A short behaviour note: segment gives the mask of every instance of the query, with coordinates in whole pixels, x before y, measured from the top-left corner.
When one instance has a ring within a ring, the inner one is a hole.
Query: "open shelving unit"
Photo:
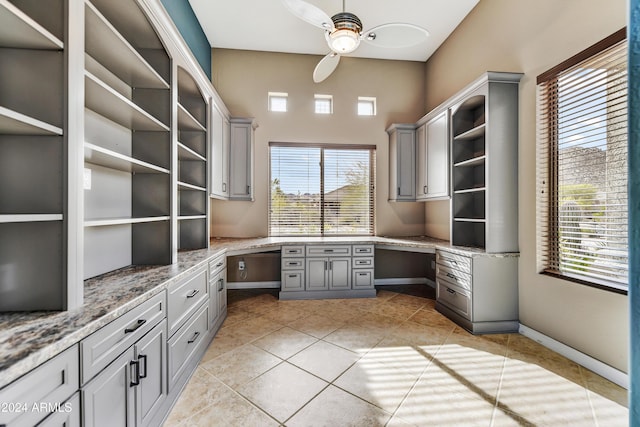
[[[451,238],[454,245],[482,248],[489,252],[518,252],[517,220],[517,101],[519,74],[505,73],[487,73],[486,80],[468,91],[451,110],[452,202]]]
[[[85,170],[84,219],[84,277],[88,278],[129,265],[160,264],[171,264],[171,122],[170,59],[155,31],[135,2],[126,2],[122,0],[85,0],[85,141],[84,148]]]
[[[0,232],[0,311],[45,310],[61,310],[67,306],[66,248],[67,208],[64,176],[66,172],[65,95],[65,76],[64,3],[59,0],[50,1],[46,15],[34,3],[0,0]]]
[[[178,246],[179,250],[204,248],[208,246],[208,216],[209,202],[207,185],[208,181],[207,173],[208,101],[200,91],[192,77],[182,68],[178,66],[177,79],[178,96],[177,115],[178,141],[177,158],[178,234]]]

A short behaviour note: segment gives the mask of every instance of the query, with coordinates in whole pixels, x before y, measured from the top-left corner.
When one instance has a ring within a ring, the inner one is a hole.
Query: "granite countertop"
[[[111,321],[162,291],[205,261],[225,253],[231,255],[260,250],[279,250],[282,245],[291,244],[333,243],[338,244],[372,244],[409,249],[413,248],[427,250],[443,249],[469,256],[487,255],[494,256],[515,256],[519,254],[487,254],[479,249],[455,247],[445,241],[427,237],[311,237],[217,238],[211,240],[209,249],[179,252],[177,263],[165,266],[134,266],[124,268],[84,281],[84,305],[79,309],[60,312],[28,312],[0,313],[0,388],[83,339]]]

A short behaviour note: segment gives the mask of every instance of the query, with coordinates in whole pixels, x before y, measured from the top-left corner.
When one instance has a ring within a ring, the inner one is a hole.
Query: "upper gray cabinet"
[[[449,113],[448,109],[440,109],[428,114],[420,123],[425,122],[416,130],[417,148],[417,173],[416,200],[445,199],[449,197]]]
[[[414,124],[395,124],[386,129],[389,136],[389,201],[416,201],[416,133]]]
[[[211,197],[225,199],[229,198],[229,159],[230,137],[230,125],[228,120],[215,104],[211,110],[212,115],[211,126],[211,157],[210,166],[211,170],[210,175],[211,183],[210,187],[211,191]]]
[[[238,200],[253,201],[253,170],[254,132],[256,125],[254,119],[238,118],[232,118],[230,121],[230,190],[229,196],[230,200]]]
[[[452,216],[451,232],[452,244],[482,248],[491,253],[518,252],[518,84],[522,75],[518,73],[503,73],[489,72],[460,92],[451,108],[452,143]]]

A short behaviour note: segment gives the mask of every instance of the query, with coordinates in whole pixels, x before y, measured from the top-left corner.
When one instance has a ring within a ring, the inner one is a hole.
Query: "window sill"
[[[624,295],[628,295],[628,287],[623,285],[605,281],[599,282],[590,281],[579,277],[565,274],[560,274],[555,272],[547,271],[543,271],[539,273],[541,274],[556,278],[603,290],[615,293]]]

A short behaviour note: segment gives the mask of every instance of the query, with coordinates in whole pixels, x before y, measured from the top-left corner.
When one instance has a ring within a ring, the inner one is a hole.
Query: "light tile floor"
[[[519,334],[472,336],[435,311],[434,300],[381,290],[376,298],[344,300],[280,301],[270,292],[229,291],[228,317],[172,411],[164,426],[406,426],[623,426],[628,424],[627,394],[625,390]]]

